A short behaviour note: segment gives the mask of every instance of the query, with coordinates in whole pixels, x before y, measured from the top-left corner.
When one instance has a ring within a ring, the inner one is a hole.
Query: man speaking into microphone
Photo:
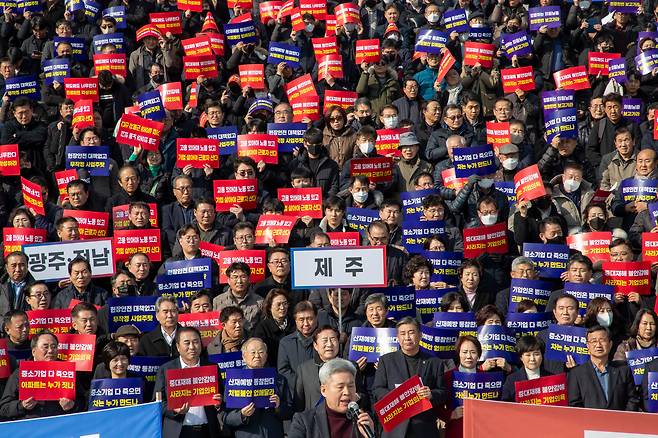
[[[336,358],[325,363],[319,370],[320,391],[324,399],[313,408],[294,415],[287,438],[374,438],[374,423],[368,414],[358,409],[356,404],[357,396],[355,379],[356,369],[352,363],[344,359]]]

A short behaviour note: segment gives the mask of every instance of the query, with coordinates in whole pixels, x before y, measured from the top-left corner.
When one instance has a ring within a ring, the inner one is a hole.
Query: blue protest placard
[[[443,328],[456,329],[460,330],[461,334],[471,334],[475,335],[477,326],[474,312],[438,312],[433,315],[432,326],[436,328]]]
[[[405,220],[412,219],[419,219],[423,213],[422,201],[429,195],[434,194],[438,194],[437,190],[433,189],[425,189],[423,190],[408,192],[404,192],[400,194],[400,199],[402,203],[402,213]]]
[[[485,400],[497,400],[501,397],[504,378],[503,372],[484,372],[468,373],[456,371],[453,374],[452,391],[453,407],[463,406],[463,400],[469,398]]]
[[[176,298],[178,304],[181,308],[184,302],[189,303],[191,297],[200,289],[205,287],[204,273],[197,272],[195,273],[168,275],[157,275],[156,280],[159,296],[171,297]]]
[[[253,402],[256,408],[262,408],[273,407],[268,398],[276,393],[276,370],[273,368],[249,369],[226,369],[225,390],[224,398],[227,408],[232,409],[240,409]]]
[[[417,52],[423,52],[427,53],[440,54],[442,49],[445,47],[448,40],[448,35],[436,29],[421,29],[416,37],[415,50]]]
[[[371,363],[377,362],[381,356],[388,353],[397,351],[399,347],[397,336],[397,330],[393,328],[352,327],[352,330],[348,349],[349,353],[348,358],[355,361],[362,357],[366,357],[366,362]]]
[[[371,289],[373,293],[381,293],[385,294],[388,301],[388,313],[387,317],[396,320],[398,320],[406,316],[410,316],[415,317],[415,298],[413,286],[395,286],[397,287],[379,288],[375,288]]]
[[[463,9],[456,9],[452,10],[445,11],[443,16],[444,24],[445,29],[450,33],[454,31],[459,32],[469,32],[469,26],[466,11]]]
[[[257,39],[254,22],[250,20],[245,22],[235,23],[230,23],[224,24],[225,38],[228,43],[231,47],[235,46],[237,43],[242,42],[246,44],[251,43],[256,43]]]
[[[22,15],[25,11],[36,12],[40,12],[44,9],[40,1],[41,0],[20,0],[16,2],[16,7],[15,12]]]
[[[271,41],[269,46],[267,63],[277,65],[282,62],[284,62],[293,69],[299,68],[301,49],[293,45]]]
[[[562,109],[548,112],[544,111],[545,117],[545,131],[547,138],[547,142],[550,143],[555,136],[560,136],[562,138],[577,138],[578,131],[577,120],[577,111],[575,107],[574,108]]]
[[[495,189],[506,195],[510,207],[516,204],[516,196],[515,183],[506,181],[495,181],[494,184]]]
[[[574,360],[577,364],[585,363],[590,357],[588,351],[586,340],[586,329],[582,327],[551,324],[549,329],[546,348],[545,359],[563,362],[567,361],[567,355],[571,355]]]
[[[128,371],[143,378],[148,383],[154,384],[160,366],[172,359],[168,357],[160,356],[131,356]]]
[[[495,173],[497,169],[494,152],[491,145],[486,145],[482,146],[477,146],[462,148],[453,148],[453,159],[455,171],[456,178],[467,178],[471,175],[476,175],[485,176]]]
[[[84,0],[85,12],[85,16],[88,22],[93,23],[97,20],[97,18],[100,13],[102,6],[95,1],[91,0]]]
[[[653,201],[655,202],[649,202],[648,205],[648,210],[650,215],[653,219],[654,223],[658,226],[658,202]]]
[[[236,126],[223,126],[225,127],[210,128],[206,128],[207,135],[209,139],[213,139],[219,141],[219,155],[222,156],[231,155],[237,152],[237,140],[238,132]]]
[[[428,354],[441,359],[452,359],[455,357],[456,345],[457,340],[460,334],[458,330],[454,329],[438,328],[429,327],[425,325],[421,325],[421,332],[420,349]]]
[[[491,27],[486,25],[481,25],[477,26],[469,26],[469,41],[482,40],[491,40],[493,37],[493,31]]]
[[[127,296],[125,297],[113,297],[108,299],[108,328],[110,333],[115,333],[122,325],[134,325],[143,333],[153,330],[159,325],[155,317],[155,308],[156,296]]]
[[[125,12],[125,6],[113,6],[115,7],[110,7],[103,10],[102,15],[104,17],[111,17],[115,19],[117,25],[117,29],[126,29]]]
[[[514,332],[503,326],[497,325],[483,325],[477,328],[477,336],[482,348],[482,353],[478,361],[483,361],[488,359],[501,358],[505,359],[509,363],[513,363],[517,362],[516,347],[516,338]]]
[[[509,293],[509,302],[508,313],[516,312],[518,303],[525,299],[528,299],[533,301],[537,307],[538,311],[543,312],[547,306],[548,300],[552,292],[551,283],[546,281],[538,280],[512,278],[511,281]]]
[[[420,316],[423,324],[425,324],[432,321],[434,314],[441,311],[441,300],[444,295],[450,292],[456,292],[457,288],[451,288],[435,289],[423,289],[415,291],[415,301],[416,311]]]
[[[84,4],[83,0],[65,0],[65,6],[67,11],[73,12],[84,9]]]
[[[374,221],[381,219],[379,213],[377,210],[353,207],[347,207],[346,212],[346,219],[348,224],[358,229],[360,233],[364,236],[366,235],[368,225]]]
[[[543,91],[541,94],[541,105],[545,115],[551,111],[563,109],[574,108],[576,107],[575,100],[575,90],[556,90],[554,91]]]
[[[62,59],[54,58],[44,62],[42,66],[44,75],[44,85],[52,85],[56,81],[63,85],[64,81],[64,78],[70,77],[70,67],[68,59]]]
[[[5,89],[7,95],[12,102],[19,97],[26,97],[32,100],[41,100],[40,91],[38,82],[36,76],[32,75],[23,75],[7,78],[5,81]]]
[[[633,350],[628,351],[625,353],[628,365],[631,370],[635,384],[636,385],[641,385],[646,369],[646,364],[658,358],[658,347],[653,347],[653,348]]]
[[[431,282],[444,282],[451,285],[455,285],[459,284],[458,275],[458,271],[463,259],[463,252],[433,251],[423,251],[419,253],[428,260],[432,264],[433,268],[430,279]]]
[[[648,412],[658,413],[658,372],[648,372],[648,399],[647,406]]]
[[[72,48],[72,59],[83,62],[87,60],[87,52],[85,49],[85,42],[84,38],[72,37],[53,37],[54,45],[54,49],[56,53],[57,48],[60,43],[66,42],[70,44]]]
[[[109,176],[110,170],[110,152],[108,146],[66,146],[65,157],[65,165],[66,169],[86,169],[91,176]]]
[[[240,369],[244,368],[245,364],[241,351],[235,351],[237,352],[232,352],[208,355],[208,360],[212,363],[217,364],[220,370],[220,376],[223,381],[226,377],[226,370],[231,369]]]
[[[89,402],[88,407],[89,411],[118,407],[130,406],[140,404],[143,402],[144,393],[143,382],[141,378],[108,378],[106,379],[95,379],[91,381],[91,386],[89,396]]]
[[[137,102],[140,109],[141,117],[152,120],[161,121],[166,117],[165,111],[160,93],[158,90],[153,90],[142,94],[137,97]]]
[[[515,332],[516,336],[519,337],[528,335],[537,336],[538,332],[548,328],[552,321],[553,316],[550,312],[530,313],[515,313],[509,312],[506,317],[506,324],[507,328]]]
[[[569,247],[566,245],[550,244],[524,243],[523,248],[523,255],[533,261],[540,277],[545,278],[560,278],[560,275],[566,270],[569,257]]]
[[[405,219],[402,224],[402,242],[404,247],[411,254],[416,254],[421,252],[424,250],[423,246],[427,237],[434,235],[441,235],[445,234],[445,222],[441,220],[425,221],[419,221],[412,219]]]
[[[278,148],[278,153],[292,153],[295,148],[299,148],[303,146],[303,138],[308,126],[303,123],[268,123],[267,128],[267,132],[268,134],[277,136]]]
[[[187,260],[173,261],[165,263],[165,274],[171,276],[195,273],[199,273],[203,274],[203,288],[212,288],[212,259],[207,257],[198,258]]]
[[[608,10],[611,12],[619,12],[633,15],[637,15],[642,2],[639,0],[610,0],[609,3]]]
[[[639,125],[642,119],[642,107],[643,103],[641,98],[635,98],[624,97],[622,100],[622,116],[629,120],[633,121]]]
[[[507,34],[505,33],[501,34],[501,48],[508,59],[512,59],[513,56],[524,56],[532,53],[533,50],[531,41],[529,35],[524,31],[523,31],[512,34]]]
[[[113,33],[111,34],[101,34],[93,36],[93,45],[94,53],[100,53],[102,47],[106,44],[110,44],[114,45],[118,53],[125,53],[125,44],[124,35],[121,33]]]
[[[15,9],[17,4],[16,1],[8,0],[0,0],[0,13],[4,13],[5,9]]]
[[[626,62],[625,58],[619,58],[615,59],[608,60],[608,79],[615,79],[616,82],[620,84],[627,82],[626,69]]]
[[[645,180],[633,178],[623,179],[620,186],[622,200],[626,203],[634,202],[638,201],[645,202],[653,201],[655,199],[658,188],[658,180]]]
[[[634,58],[637,70],[643,75],[647,75],[651,74],[654,68],[658,66],[658,49],[652,49],[642,52]]]
[[[560,6],[547,6],[543,7],[528,8],[528,16],[529,30],[534,31],[538,31],[543,26],[550,28],[559,28],[561,24],[560,19],[561,13]]]
[[[564,287],[564,292],[573,296],[578,300],[579,306],[579,314],[584,317],[588,303],[593,299],[599,297],[605,298],[612,303],[614,295],[614,286],[610,285],[601,284],[579,283],[565,282]]]

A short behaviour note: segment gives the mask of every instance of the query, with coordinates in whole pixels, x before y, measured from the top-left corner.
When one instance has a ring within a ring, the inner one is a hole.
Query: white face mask
[[[608,327],[612,324],[613,318],[613,313],[611,312],[607,312],[603,313],[597,313],[596,317],[598,324],[604,327]]]
[[[398,123],[398,117],[396,116],[390,116],[392,117],[387,117],[383,119],[384,125],[386,129],[392,129],[397,127]]]
[[[360,150],[362,154],[367,155],[373,151],[374,147],[374,143],[370,141],[362,143],[359,144],[359,150]]]
[[[588,0],[583,0],[579,2],[579,7],[584,10],[586,10],[590,8],[591,4],[592,3]]]
[[[430,13],[426,18],[429,23],[436,23],[438,22],[440,17],[439,14],[435,13]]]
[[[384,4],[388,5],[392,3],[393,3],[394,0],[384,0]]]
[[[497,219],[497,215],[492,214],[488,214],[486,215],[482,215],[480,218],[483,225],[488,226],[493,225],[496,223]]]
[[[516,158],[509,158],[502,161],[502,165],[504,169],[509,170],[513,170],[517,167],[519,160]]]
[[[493,184],[494,183],[493,179],[489,178],[484,178],[479,181],[478,180],[478,185],[483,189],[489,189]]]
[[[581,182],[580,180],[569,179],[564,181],[563,180],[563,184],[565,189],[568,193],[571,193],[577,190],[580,186]]]
[[[306,24],[305,29],[308,32],[312,32],[314,29],[315,25],[312,23],[308,23],[310,24]]]
[[[368,192],[360,191],[359,191],[355,193],[352,193],[353,199],[360,204],[365,202],[368,196]]]

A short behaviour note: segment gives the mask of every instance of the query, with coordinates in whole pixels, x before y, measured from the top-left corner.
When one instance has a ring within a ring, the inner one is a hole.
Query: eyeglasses
[[[463,117],[463,115],[455,115],[451,116],[445,116],[446,119],[451,120],[453,121],[462,119]]]
[[[255,240],[253,235],[245,235],[237,236],[237,234],[234,238],[234,240],[241,241],[247,241],[247,242]]]
[[[38,300],[42,300],[40,299],[46,298],[50,296],[50,292],[44,292],[42,293],[33,293],[29,296],[32,298],[36,298]]]
[[[289,306],[289,303],[287,301],[283,301],[275,304],[273,302],[272,307],[284,308]]]
[[[341,121],[343,120],[342,116],[337,116],[339,117],[330,117],[329,120],[331,122],[336,122]]]
[[[189,243],[196,242],[200,240],[200,237],[195,235],[193,236],[185,236],[181,237],[181,239]]]
[[[177,187],[173,189],[184,193],[191,191],[191,186],[185,186],[181,187]]]
[[[285,259],[278,259],[274,260],[270,260],[269,264],[278,265],[284,266],[289,264],[289,260]]]
[[[255,174],[253,170],[241,170],[243,171],[239,171],[236,173],[240,176],[252,176]]]
[[[211,111],[206,114],[209,116],[218,116],[222,114],[220,111]]]

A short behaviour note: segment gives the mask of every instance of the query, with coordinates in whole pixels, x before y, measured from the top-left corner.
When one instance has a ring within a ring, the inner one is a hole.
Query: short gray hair
[[[176,299],[172,297],[161,296],[159,297],[158,297],[155,303],[155,309],[156,313],[159,312],[162,303],[167,302],[174,304],[178,309]]]
[[[519,256],[514,259],[511,265],[511,270],[515,270],[521,265],[528,265],[533,267],[533,270],[535,266],[533,261],[527,257],[523,256]]]
[[[387,308],[388,302],[386,301],[388,301],[385,294],[381,293],[375,293],[368,296],[365,301],[364,306],[367,309],[368,306],[372,304],[378,303],[382,304],[383,307]]]
[[[457,141],[459,142],[458,147],[465,147],[466,145],[466,141],[464,137],[460,135],[450,135],[446,140],[446,144],[449,142],[453,141]]]
[[[356,377],[356,367],[350,361],[340,358],[334,358],[323,364],[319,371],[319,379],[321,384],[326,384],[333,375],[342,372],[347,372],[351,373],[353,377]]]
[[[241,351],[244,355],[246,353],[248,345],[253,342],[260,342],[264,347],[265,352],[267,353],[267,346],[266,344],[261,338],[257,337],[250,337],[252,338],[248,338],[242,345],[241,347]]]

